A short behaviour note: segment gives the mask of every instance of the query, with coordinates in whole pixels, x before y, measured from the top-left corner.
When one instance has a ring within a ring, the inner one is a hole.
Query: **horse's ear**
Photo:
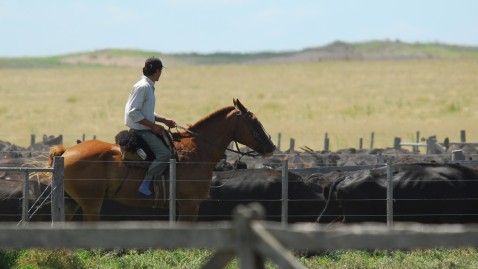
[[[237,108],[237,99],[235,98],[233,98],[233,103],[236,108]]]
[[[240,99],[236,99],[235,102],[236,109],[237,107],[240,111],[245,113],[249,111],[242,105],[242,103],[238,100]]]

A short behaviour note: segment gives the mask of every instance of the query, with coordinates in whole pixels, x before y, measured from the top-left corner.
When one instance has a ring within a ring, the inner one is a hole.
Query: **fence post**
[[[415,140],[417,144],[421,141],[419,141],[420,137],[420,133],[418,130],[416,133],[416,140]],[[419,149],[418,146],[413,146],[412,149],[413,153],[419,153]]]
[[[293,152],[295,147],[295,140],[294,138],[290,138],[290,147],[289,152]]]
[[[29,208],[29,172],[24,170],[23,186],[22,214],[22,226],[26,226],[29,220],[29,216],[28,212]]]
[[[327,152],[329,151],[329,142],[328,133],[325,133],[324,144],[324,151]]]
[[[286,158],[282,163],[282,203],[281,220],[282,226],[286,226],[288,222],[288,161]]]
[[[431,136],[426,139],[427,150],[427,154],[435,154],[436,152],[435,148],[436,138],[435,136]]]
[[[394,149],[398,149],[397,150],[401,148],[400,144],[401,142],[401,138],[397,137],[395,137],[394,140]]]
[[[370,148],[371,150],[374,149],[374,132],[371,132]]]
[[[30,145],[32,148],[35,143],[35,139],[36,140],[35,134],[31,134],[31,140]]]
[[[461,143],[466,143],[466,132],[465,130],[461,130],[460,133],[460,137]]]
[[[170,159],[170,170],[169,191],[169,222],[171,226],[175,224],[176,218],[176,160],[174,159]]]
[[[235,249],[238,261],[239,268],[246,268],[250,269],[265,268],[264,260],[256,248],[257,240],[255,237],[251,227],[251,222],[260,219],[264,219],[264,209],[260,206],[254,203],[248,206],[239,205],[234,209],[233,218],[235,229]],[[252,210],[248,208],[253,208]]]
[[[281,134],[279,131],[278,136],[277,147],[277,151],[278,149],[280,152],[281,144]]]
[[[52,201],[51,208],[52,224],[65,221],[64,202],[64,157],[55,156],[53,164],[53,173],[51,187],[52,191],[51,198]]]
[[[387,226],[392,228],[393,224],[393,169],[392,160],[390,159],[388,160],[387,161]]]
[[[359,150],[362,150],[363,148],[363,138],[360,138],[359,141]]]

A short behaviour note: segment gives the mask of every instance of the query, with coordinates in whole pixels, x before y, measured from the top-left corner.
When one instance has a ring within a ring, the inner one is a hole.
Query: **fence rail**
[[[249,207],[242,206],[236,210],[233,222],[187,224],[178,222],[173,228],[168,222],[115,222],[83,223],[64,223],[52,225],[43,223],[30,223],[26,228],[0,222],[0,248],[159,248],[164,249],[187,248],[205,248],[218,250],[203,268],[221,268],[227,265],[234,256],[238,256],[240,268],[262,268],[265,258],[269,258],[281,268],[304,268],[288,250],[296,250],[313,252],[328,250],[351,249],[400,249],[478,247],[478,225],[429,225],[397,223],[392,227],[380,224],[342,225],[295,224],[285,227],[281,224],[261,221],[261,210],[256,204]]]

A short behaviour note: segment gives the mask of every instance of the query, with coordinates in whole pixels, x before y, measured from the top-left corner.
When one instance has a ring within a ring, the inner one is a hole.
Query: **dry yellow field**
[[[287,148],[291,137],[296,139],[296,150],[304,145],[320,151],[323,147],[324,134],[328,133],[332,150],[358,146],[359,138],[363,137],[365,148],[370,144],[370,132],[375,132],[375,147],[392,147],[394,137],[401,137],[403,141],[413,141],[418,130],[423,138],[435,134],[440,142],[446,137],[458,142],[460,130],[467,130],[467,141],[478,143],[478,60],[431,60],[426,61],[393,61],[321,62],[310,64],[174,66],[166,69],[157,86],[157,111],[176,120],[182,126],[193,123],[215,110],[232,104],[232,98],[239,98],[243,104],[258,116],[276,142],[278,133],[282,132],[282,149]],[[85,133],[89,139],[95,134],[98,139],[113,142],[115,134],[124,129],[123,120],[124,104],[131,88],[141,75],[141,68],[109,67],[65,67],[42,69],[0,69],[0,140],[8,141],[21,146],[29,146],[31,134],[63,135],[65,145],[71,145]]]

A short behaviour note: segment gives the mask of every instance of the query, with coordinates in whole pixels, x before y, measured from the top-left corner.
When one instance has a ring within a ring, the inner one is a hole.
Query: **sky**
[[[37,0],[0,0],[0,57],[47,56],[107,49],[136,49],[166,53],[190,53],[288,51],[327,45],[335,41],[356,42],[375,40],[398,40],[406,42],[436,42],[460,45],[478,46],[478,0],[198,0]]]

